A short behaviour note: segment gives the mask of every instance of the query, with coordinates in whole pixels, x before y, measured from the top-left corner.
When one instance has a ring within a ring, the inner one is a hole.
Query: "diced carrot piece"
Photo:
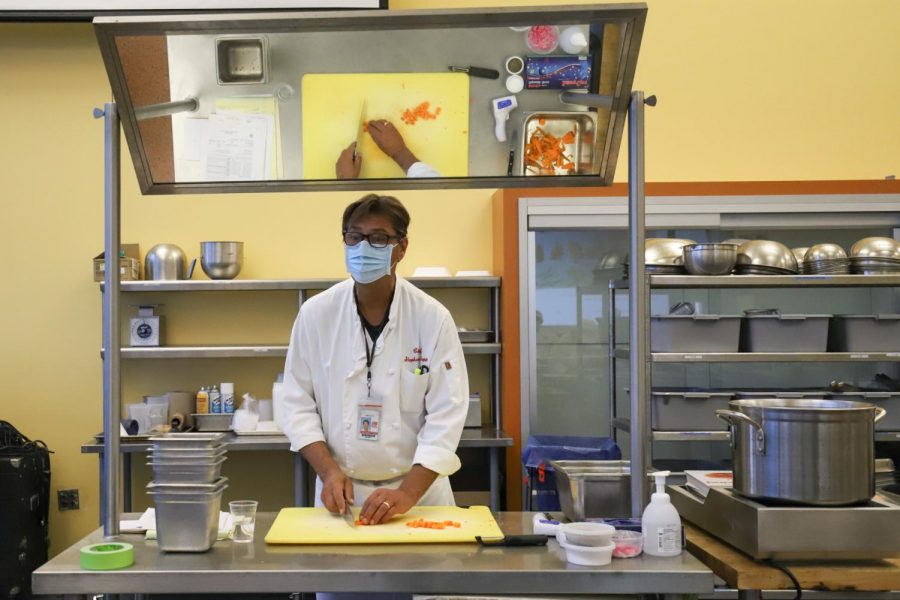
[[[571,130],[562,137],[562,141],[567,144],[572,144],[575,140],[575,133],[572,131]]]

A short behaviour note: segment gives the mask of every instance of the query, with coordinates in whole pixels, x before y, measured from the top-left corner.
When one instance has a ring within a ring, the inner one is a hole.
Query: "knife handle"
[[[483,546],[512,547],[535,546],[543,546],[547,544],[548,537],[543,535],[531,535],[526,534],[522,535],[511,535],[500,538],[492,538],[486,539],[480,536],[476,536],[476,540]]]
[[[471,66],[467,69],[470,76],[479,77],[489,79],[498,79],[500,75],[499,71],[497,70],[486,68]]]

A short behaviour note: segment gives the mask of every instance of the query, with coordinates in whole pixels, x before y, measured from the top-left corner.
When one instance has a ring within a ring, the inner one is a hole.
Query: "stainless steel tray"
[[[900,508],[877,495],[867,505],[852,507],[806,507],[765,505],[740,496],[729,489],[712,488],[705,500],[683,486],[667,486],[672,502],[683,518],[756,559],[776,559],[793,560],[816,559],[854,560],[900,556],[900,536],[885,533],[900,531]]]
[[[521,174],[527,176],[588,174],[596,171],[595,158],[596,154],[596,113],[575,111],[542,111],[525,114],[523,122],[520,151]],[[570,171],[556,167],[549,169],[527,164],[526,153],[530,139],[539,129],[560,139],[571,131],[574,135],[573,143],[564,145],[564,154],[570,158],[574,168]]]

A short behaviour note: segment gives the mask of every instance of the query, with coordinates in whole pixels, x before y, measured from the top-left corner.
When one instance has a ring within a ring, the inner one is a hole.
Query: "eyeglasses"
[[[389,241],[393,239],[399,240],[403,239],[404,235],[391,235],[380,232],[373,233],[368,235],[352,231],[345,231],[343,234],[343,241],[346,246],[355,246],[365,239],[373,248],[382,248],[388,245]]]

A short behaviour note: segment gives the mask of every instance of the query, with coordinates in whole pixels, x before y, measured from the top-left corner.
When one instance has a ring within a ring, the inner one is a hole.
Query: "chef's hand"
[[[353,503],[353,486],[351,481],[340,469],[336,469],[323,479],[321,499],[326,508],[332,513],[339,514],[343,513],[347,502],[352,505]]]
[[[368,122],[367,131],[380,149],[391,158],[403,169],[404,173],[408,171],[409,167],[419,160],[410,152],[402,136],[396,128],[390,121],[384,120],[373,120]]]
[[[395,489],[383,488],[378,488],[368,497],[360,512],[360,520],[363,525],[375,525],[386,522],[396,515],[400,515],[405,513],[415,506],[419,499],[414,493],[407,491],[402,488]]]
[[[342,151],[336,163],[336,175],[337,179],[358,179],[361,170],[362,160],[361,154],[356,154],[356,142],[354,142]]]

